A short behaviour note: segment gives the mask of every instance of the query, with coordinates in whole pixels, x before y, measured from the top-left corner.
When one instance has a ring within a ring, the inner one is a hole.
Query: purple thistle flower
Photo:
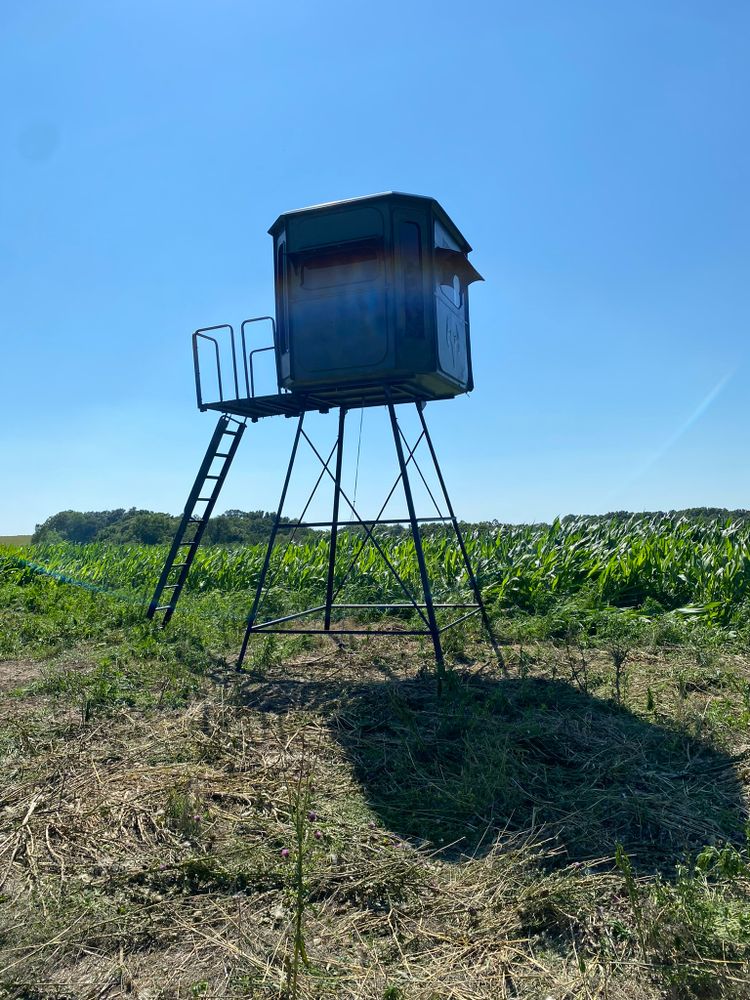
[[[316,840],[320,840],[323,836],[321,831],[319,830],[315,830],[314,832],[314,836]]]
[[[317,818],[317,814],[313,811],[312,810],[307,813],[307,817],[310,822],[314,822]]]
[[[285,848],[281,849],[280,854],[283,860],[287,860],[289,858],[290,852],[288,848]]]

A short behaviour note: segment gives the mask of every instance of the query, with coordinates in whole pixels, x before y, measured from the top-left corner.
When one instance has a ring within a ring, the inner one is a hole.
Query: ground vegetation
[[[475,617],[444,634],[449,675],[439,698],[429,642],[418,638],[267,636],[253,641],[242,674],[234,666],[262,548],[249,546],[205,551],[167,631],[144,619],[144,607],[165,549],[155,546],[56,543],[0,550],[0,997],[57,1000],[100,997],[409,1000],[589,1000],[742,1000],[750,995],[750,858],[746,821],[750,772],[749,527],[724,516],[572,519],[546,526],[477,529],[467,534],[501,644],[501,662],[494,657]],[[324,537],[279,550],[267,610],[304,606],[324,581]],[[439,596],[464,594],[460,565],[446,536],[434,531],[424,541]],[[368,599],[390,586],[365,548],[347,593]],[[405,538],[382,540],[411,585],[417,579]],[[354,556],[363,539],[351,532],[341,540],[343,555]]]

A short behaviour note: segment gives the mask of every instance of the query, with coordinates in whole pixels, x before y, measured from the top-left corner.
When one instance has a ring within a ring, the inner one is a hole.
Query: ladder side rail
[[[153,596],[147,614],[147,618],[153,618],[159,605],[159,601],[168,581],[173,566],[182,546],[185,535],[190,525],[196,503],[201,494],[209,470],[213,461],[228,422],[228,416],[222,415],[219,420],[211,438],[201,465],[186,502],[180,522]]]
[[[221,437],[230,433],[233,439],[228,451],[223,457],[223,461],[212,492],[208,498],[201,497],[200,493],[194,500],[194,504],[200,500],[205,500],[206,506],[198,519],[192,518],[188,520],[187,525],[197,522],[196,530],[187,549],[183,567],[174,592],[170,607],[165,616],[164,625],[169,620],[181,593],[204,533],[219,497],[220,493],[247,425],[241,422],[235,432],[229,432],[225,428]],[[204,477],[202,486],[208,477]]]
[[[181,548],[185,545],[185,536],[191,525],[197,521],[193,517],[196,504],[202,498],[201,494],[222,440],[226,433],[230,418],[224,413],[219,419],[189,495],[174,539],[147,612],[147,618],[152,619],[157,611],[162,594],[168,585],[169,577]],[[214,487],[193,537],[188,545],[183,564],[164,618],[164,625],[169,620],[179,597],[207,523],[220,491],[246,425],[239,422],[236,432],[232,432],[233,440],[225,457]]]

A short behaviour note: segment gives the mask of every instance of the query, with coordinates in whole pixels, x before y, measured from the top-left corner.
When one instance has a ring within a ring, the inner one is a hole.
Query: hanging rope
[[[362,436],[363,422],[364,408],[360,408],[360,416],[359,431],[357,449],[355,472],[355,479],[353,493],[353,505],[356,509],[358,484]]]

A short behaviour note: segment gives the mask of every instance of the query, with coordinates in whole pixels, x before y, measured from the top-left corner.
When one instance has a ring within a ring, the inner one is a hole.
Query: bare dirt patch
[[[10,691],[27,686],[42,678],[42,664],[32,660],[8,660],[0,662],[0,692]]]
[[[87,657],[78,655],[76,651],[69,651],[65,654],[53,660],[37,660],[29,659],[7,660],[0,661],[0,694],[6,693],[25,688],[45,679],[51,672],[82,672],[91,668],[93,664]]]

